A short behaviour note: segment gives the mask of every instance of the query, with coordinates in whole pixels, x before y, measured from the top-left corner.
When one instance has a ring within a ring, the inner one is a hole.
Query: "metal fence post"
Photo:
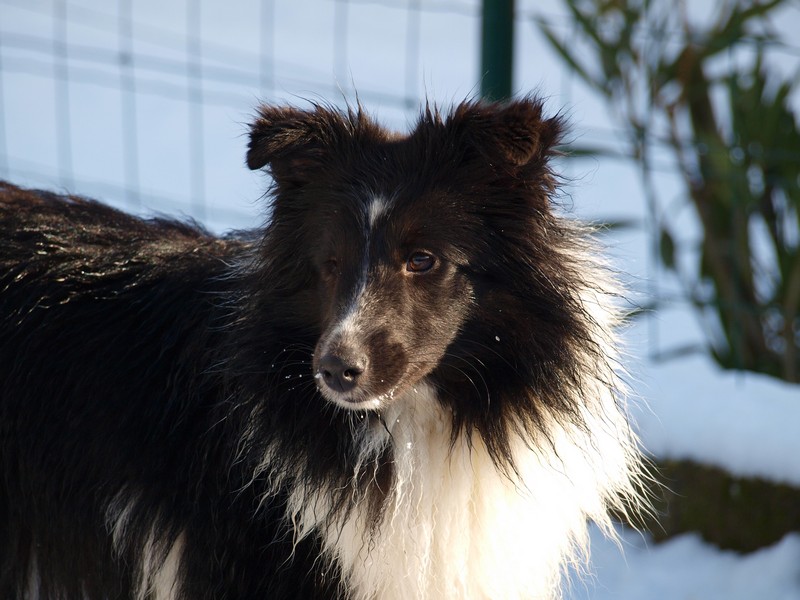
[[[481,97],[490,100],[500,100],[509,98],[512,92],[513,49],[514,41],[514,0],[483,0],[482,15],[481,64]]]

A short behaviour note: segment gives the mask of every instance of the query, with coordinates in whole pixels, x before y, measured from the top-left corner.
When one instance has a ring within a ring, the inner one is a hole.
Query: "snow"
[[[703,542],[696,534],[686,534],[654,546],[645,537],[630,531],[620,531],[623,555],[617,545],[595,530],[592,534],[592,565],[589,577],[574,578],[564,600],[800,600],[800,534],[789,534],[776,544],[747,555],[720,550]]]
[[[722,372],[705,357],[696,356],[672,361],[650,369],[647,376],[637,387],[637,392],[645,399],[634,413],[639,432],[648,451],[659,458],[686,459],[720,467],[740,477],[756,477],[800,486],[800,387],[780,382],[766,376]]]

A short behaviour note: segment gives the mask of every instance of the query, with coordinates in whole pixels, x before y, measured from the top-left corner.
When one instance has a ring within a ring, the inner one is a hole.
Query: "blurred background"
[[[650,532],[639,536],[621,525],[622,549],[596,536],[592,577],[577,580],[567,594],[573,598],[721,598],[800,599],[800,211],[800,4],[795,0],[363,0],[136,0],[0,0],[0,177],[17,184],[95,197],[132,212],[194,218],[215,232],[258,226],[268,218],[266,174],[249,172],[244,163],[248,126],[259,102],[301,105],[320,100],[341,106],[359,101],[382,122],[400,131],[411,127],[426,100],[444,106],[470,97],[502,98],[535,93],[546,98],[549,111],[567,116],[571,132],[558,166],[565,182],[556,203],[565,216],[598,223],[601,239],[626,284],[630,324],[624,333],[637,428],[668,489],[656,491],[657,515],[646,523]]]

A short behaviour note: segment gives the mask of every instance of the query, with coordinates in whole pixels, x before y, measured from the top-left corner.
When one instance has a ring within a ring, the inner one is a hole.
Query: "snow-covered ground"
[[[637,391],[644,399],[635,414],[641,437],[648,451],[661,458],[686,459],[720,467],[740,477],[756,477],[800,487],[800,386],[779,383],[765,376],[720,372],[708,358],[696,356],[649,368],[637,387]]]
[[[657,545],[649,544],[646,538],[630,531],[622,531],[622,554],[618,546],[594,530],[592,538],[592,565],[590,575],[573,581],[565,600],[800,600],[800,534],[790,534],[773,546],[744,556],[732,552],[722,551],[705,543],[693,534],[686,534]]]
[[[132,4],[132,39],[127,41],[118,11],[125,3],[76,0],[65,2],[67,19],[63,27],[50,0],[0,0],[0,176],[24,185],[41,186],[96,196],[133,210],[199,215],[214,230],[251,226],[263,219],[263,177],[244,168],[246,124],[259,97],[274,101],[302,103],[302,97],[338,101],[355,87],[367,109],[400,129],[415,117],[414,100],[423,94],[443,104],[476,94],[478,79],[478,0],[433,1],[430,10],[417,13],[399,2],[297,0],[210,2],[200,4],[201,59],[206,77],[199,96],[188,92],[193,80],[186,72],[189,27],[184,3],[140,0]],[[800,388],[757,376],[723,373],[701,354],[659,363],[650,357],[703,337],[688,307],[676,304],[634,324],[626,336],[634,395],[643,401],[634,413],[645,447],[658,457],[690,458],[744,475],[800,484]],[[569,600],[595,599],[642,600],[800,600],[800,536],[790,535],[776,545],[745,557],[719,551],[688,534],[657,546],[630,532],[622,532],[622,550],[595,534],[592,577],[573,585]],[[523,18],[517,30],[515,85],[521,90],[541,90],[553,111],[566,107],[576,141],[613,143],[614,128],[599,100],[579,87],[542,41],[532,21]],[[571,164],[566,206],[587,219],[627,218],[644,222],[645,211],[636,171],[629,165],[608,162]],[[653,266],[647,233],[640,229],[617,234],[608,241],[617,267],[630,274],[637,301],[647,305],[653,282],[667,286]],[[517,0],[521,15],[539,11],[559,20],[556,1]],[[197,180],[203,185],[205,209],[195,213]],[[796,8],[781,24],[797,30],[800,18]],[[59,36],[70,45],[65,55],[53,41]],[[125,63],[117,53],[133,51],[133,61]],[[134,133],[121,125],[134,114]],[[202,168],[190,164],[189,156],[199,156]],[[666,176],[659,185],[676,187]],[[271,16],[259,7],[273,5]],[[187,150],[191,139],[200,149]]]

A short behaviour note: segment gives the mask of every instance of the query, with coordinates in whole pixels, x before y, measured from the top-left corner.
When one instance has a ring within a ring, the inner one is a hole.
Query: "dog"
[[[563,118],[546,115],[541,100],[529,97],[503,103],[468,100],[446,111],[427,104],[408,134],[390,133],[358,106],[262,106],[250,130],[247,166],[271,175],[269,218],[263,228],[216,237],[195,223],[129,215],[89,199],[3,185],[0,190],[0,588],[2,598],[106,600],[342,598],[357,600],[557,598],[566,567],[586,558],[589,520],[611,532],[609,512],[639,505],[642,463],[638,442],[630,427],[615,334],[619,321],[616,286],[587,229],[560,213],[556,203],[559,180],[551,164],[564,135]]]

